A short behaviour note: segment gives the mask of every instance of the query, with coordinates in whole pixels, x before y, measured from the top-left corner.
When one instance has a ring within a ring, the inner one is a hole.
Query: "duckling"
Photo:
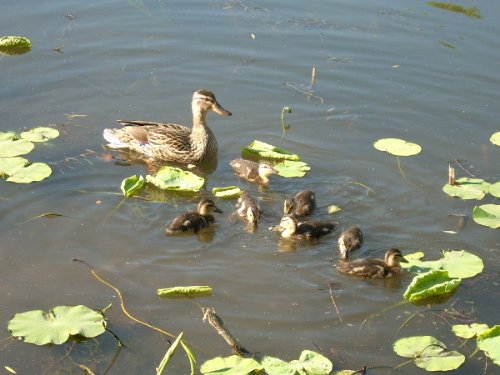
[[[246,180],[253,183],[257,183],[261,185],[267,186],[269,182],[271,174],[276,174],[277,172],[269,163],[263,162],[258,163],[253,161],[242,159],[236,159],[229,162],[234,171],[237,176]]]
[[[342,261],[337,265],[337,269],[341,272],[364,277],[367,278],[386,278],[400,273],[401,271],[400,262],[408,263],[399,250],[395,248],[392,248],[386,252],[384,260],[380,259],[362,259],[351,261]]]
[[[346,229],[342,232],[338,239],[338,246],[340,253],[342,259],[347,259],[352,251],[358,249],[363,243],[363,236],[361,230],[357,226],[353,225]]]
[[[310,215],[316,206],[316,201],[314,192],[310,190],[305,190],[296,194],[295,196],[286,198],[284,204],[284,214],[292,214],[296,217],[306,216]]]
[[[119,129],[104,129],[103,136],[109,143],[107,147],[118,149],[129,149],[139,153],[149,158],[184,164],[194,165],[216,159],[218,147],[216,139],[206,122],[207,111],[213,111],[223,116],[231,116],[232,114],[220,105],[212,92],[203,89],[195,91],[192,97],[192,104],[193,124],[191,129],[185,126],[172,123],[161,123],[157,122],[118,120],[124,127]]]
[[[215,222],[215,217],[210,213],[215,212],[223,213],[219,208],[218,208],[213,200],[209,199],[203,199],[198,203],[197,212],[193,211],[182,214],[175,218],[166,229],[167,234],[172,234],[190,231],[194,231],[194,233],[198,233],[198,231],[211,225]]]
[[[256,200],[251,197],[245,190],[239,198],[236,205],[237,214],[250,225],[256,227],[260,218],[262,214],[262,211]]]
[[[291,215],[284,215],[277,229],[282,238],[297,240],[314,240],[333,231],[338,224],[336,221],[306,221],[298,223],[296,219]]]

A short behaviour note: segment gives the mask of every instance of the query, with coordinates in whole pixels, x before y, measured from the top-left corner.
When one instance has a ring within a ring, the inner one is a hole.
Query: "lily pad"
[[[0,175],[10,175],[14,173],[14,171],[27,165],[29,162],[27,159],[20,157],[17,156],[15,157],[0,158]]]
[[[33,142],[45,142],[51,139],[57,138],[59,135],[59,131],[53,128],[40,126],[21,133],[20,136],[23,139]]]
[[[243,152],[247,152],[258,156],[264,158],[280,160],[286,160],[299,161],[301,156],[292,153],[286,150],[282,149],[261,141],[255,140],[247,147],[243,147]]]
[[[0,38],[0,54],[9,55],[18,55],[26,53],[31,50],[31,42],[28,38],[20,36],[5,36]]]
[[[447,184],[443,186],[442,190],[450,196],[454,197],[458,197],[462,199],[476,199],[480,200],[485,196],[488,191],[491,184],[487,182],[482,179],[462,177],[456,180],[456,184],[454,185]]]
[[[16,138],[16,134],[13,132],[0,132],[0,142],[2,141],[15,139]]]
[[[492,228],[500,228],[500,205],[492,204],[486,204],[484,205],[474,207],[472,216],[474,221],[479,224]]]
[[[494,196],[498,198],[500,198],[500,182],[497,182],[489,186],[489,193]]]
[[[208,296],[212,294],[212,288],[209,286],[179,286],[175,287],[157,289],[157,295],[161,297],[187,297]]]
[[[311,169],[307,163],[300,161],[283,160],[284,161],[273,166],[279,175],[286,178],[297,177],[302,177]]]
[[[145,181],[142,175],[138,176],[134,175],[124,179],[121,184],[121,190],[125,197],[129,197],[139,192],[143,187],[145,183]]]
[[[155,176],[147,175],[145,180],[161,189],[188,192],[197,192],[202,188],[205,182],[204,178],[198,176],[191,172],[183,170],[179,168],[167,166],[164,166],[159,170]]]
[[[466,339],[469,339],[475,336],[478,336],[489,329],[488,325],[484,324],[473,323],[469,325],[461,324],[457,324],[452,326],[452,329],[456,336]]]
[[[239,197],[242,193],[241,189],[237,186],[230,186],[226,187],[214,187],[212,190],[212,194],[217,197],[220,198],[224,198],[229,199]]]
[[[70,335],[79,335],[89,338],[95,337],[101,334],[105,331],[105,321],[103,315],[83,305],[76,306],[59,306],[55,307],[47,313],[41,310],[34,310],[16,314],[9,322],[8,329],[13,336],[20,337],[23,341],[37,345],[54,344],[61,344],[67,341]]]
[[[326,375],[331,373],[333,366],[329,359],[316,352],[308,350],[304,350],[301,354],[299,360],[294,360],[287,362],[275,357],[266,356],[262,359],[261,363],[266,373],[270,375]]]
[[[456,351],[448,351],[443,343],[437,339],[431,336],[415,336],[398,339],[393,346],[394,351],[399,355],[406,358],[413,358],[415,365],[428,371],[448,371],[456,369],[464,363],[465,357],[460,353]]]
[[[205,375],[245,375],[253,373],[255,371],[259,371],[263,368],[254,358],[245,358],[235,355],[227,357],[216,357],[205,362],[201,365],[200,372]]]
[[[335,205],[329,205],[327,208],[328,215],[329,214],[333,214],[339,211],[341,211],[341,208]]]
[[[490,141],[494,144],[498,146],[500,146],[500,132],[496,132],[490,137]]]
[[[34,147],[34,144],[28,140],[20,139],[19,140],[11,138],[0,142],[0,157],[10,157],[17,156],[29,153]]]
[[[7,179],[6,181],[16,183],[30,183],[40,181],[50,176],[52,172],[51,168],[45,163],[38,162],[30,165],[26,167],[16,169],[12,173]]]
[[[495,364],[500,366],[500,325],[495,325],[495,326],[479,335],[477,341],[477,345],[479,349],[483,350],[486,354]]]
[[[403,295],[403,297],[411,302],[415,302],[432,297],[439,296],[443,296],[451,293],[461,284],[461,278],[449,279],[448,271],[440,270],[431,270],[431,271],[415,276]]]
[[[400,156],[412,156],[417,154],[421,152],[422,148],[418,144],[406,141],[401,139],[395,138],[383,138],[385,139],[380,139],[375,142],[374,145],[375,148],[380,151],[384,151],[393,155]]]

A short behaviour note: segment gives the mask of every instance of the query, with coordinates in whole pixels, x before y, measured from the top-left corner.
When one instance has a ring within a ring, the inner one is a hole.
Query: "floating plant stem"
[[[282,108],[281,117],[282,139],[283,138],[284,138],[286,134],[286,131],[290,129],[290,124],[286,124],[285,121],[285,113],[290,113],[292,112],[290,107],[286,106]]]

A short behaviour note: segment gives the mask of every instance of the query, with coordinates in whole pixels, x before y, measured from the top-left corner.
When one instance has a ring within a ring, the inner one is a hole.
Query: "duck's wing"
[[[124,126],[123,131],[126,131],[128,135],[142,144],[148,144],[154,147],[159,146],[171,149],[177,152],[186,152],[190,150],[190,139],[191,129],[179,124],[142,121],[119,120],[119,123]]]
[[[342,261],[336,266],[340,272],[361,276],[368,278],[378,278],[385,277],[388,272],[387,267],[384,261],[380,259],[360,259],[362,260],[348,261]]]

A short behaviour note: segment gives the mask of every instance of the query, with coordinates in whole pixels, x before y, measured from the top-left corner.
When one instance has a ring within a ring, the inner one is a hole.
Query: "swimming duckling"
[[[267,186],[269,182],[270,176],[277,173],[275,169],[269,164],[265,162],[258,163],[253,161],[242,159],[236,159],[229,162],[234,171],[237,176],[246,180],[253,183],[257,183],[261,185]]]
[[[296,240],[311,240],[318,239],[319,237],[327,234],[334,230],[338,223],[334,221],[306,221],[298,223],[296,219],[291,215],[284,215],[277,229],[281,237],[284,238]]]
[[[338,239],[338,246],[340,253],[342,259],[347,259],[352,251],[357,249],[362,246],[363,240],[363,236],[361,230],[356,226],[354,225],[349,227],[341,233]]]
[[[196,233],[200,230],[209,226],[215,222],[215,217],[210,213],[215,212],[223,213],[219,208],[218,208],[213,200],[204,198],[198,203],[197,212],[193,211],[182,214],[173,220],[166,230],[167,234],[173,234],[182,232],[193,231]]]
[[[386,278],[400,273],[401,271],[400,262],[408,263],[399,250],[395,248],[392,248],[386,252],[384,260],[380,259],[362,259],[351,261],[342,261],[337,265],[337,269],[341,272],[364,277],[367,278]]]
[[[293,197],[286,197],[284,204],[284,214],[292,214],[296,217],[306,216],[310,215],[316,206],[316,201],[314,192],[310,190],[305,190],[298,193]]]
[[[238,216],[254,227],[256,227],[261,216],[262,215],[262,211],[256,200],[251,197],[245,190],[238,200],[236,206]]]

